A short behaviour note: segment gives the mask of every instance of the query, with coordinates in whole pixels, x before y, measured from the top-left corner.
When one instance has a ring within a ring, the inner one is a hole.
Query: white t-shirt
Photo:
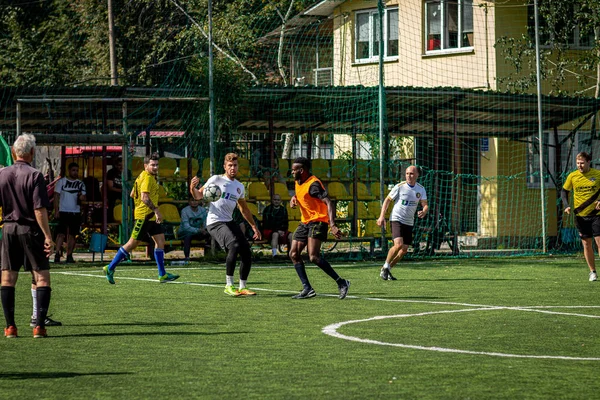
[[[209,207],[207,221],[206,220],[207,226],[217,222],[230,222],[233,218],[233,213],[237,205],[238,199],[245,199],[245,189],[242,183],[235,179],[231,180],[224,175],[214,175],[208,179],[204,186],[212,183],[220,187],[222,194],[221,198],[214,202],[209,203]]]
[[[59,213],[60,212],[80,213],[80,207],[78,204],[78,196],[81,194],[86,194],[85,184],[82,181],[77,179],[73,180],[63,177],[57,183],[54,191],[60,195]]]
[[[387,196],[395,202],[395,203],[390,216],[390,221],[397,221],[405,225],[414,226],[414,217],[418,206],[421,200],[427,200],[426,192],[424,187],[418,183],[411,187],[405,180],[395,186]]]

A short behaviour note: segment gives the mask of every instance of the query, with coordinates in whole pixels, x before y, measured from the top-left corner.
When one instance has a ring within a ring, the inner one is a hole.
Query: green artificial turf
[[[32,339],[29,324],[31,301],[28,276],[23,273],[17,286],[17,319],[19,339],[0,338],[0,398],[75,398],[98,399],[198,398],[438,399],[597,398],[596,372],[600,367],[600,345],[596,336],[600,329],[599,282],[588,282],[587,268],[582,258],[523,258],[404,261],[395,269],[396,282],[379,279],[379,263],[334,264],[335,269],[352,283],[347,299],[339,301],[335,283],[317,268],[307,268],[318,297],[294,301],[290,297],[302,288],[290,263],[255,265],[248,283],[259,295],[246,298],[231,298],[224,294],[224,266],[195,262],[186,267],[167,268],[182,275],[176,283],[158,284],[153,264],[123,265],[116,270],[116,285],[108,285],[98,265],[84,264],[53,269],[51,315],[65,326],[48,328],[48,339]],[[322,330],[331,324],[369,319],[378,316],[397,316],[342,325],[334,331],[353,340],[326,335]]]

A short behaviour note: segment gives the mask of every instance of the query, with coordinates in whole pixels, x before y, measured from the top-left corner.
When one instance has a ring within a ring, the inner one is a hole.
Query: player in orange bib
[[[338,239],[343,235],[335,223],[335,209],[321,181],[310,173],[310,160],[300,156],[294,160],[292,166],[292,172],[295,182],[295,194],[290,201],[290,206],[294,208],[299,205],[301,213],[301,221],[293,235],[290,253],[290,257],[303,286],[303,290],[292,298],[297,299],[305,299],[317,296],[309,281],[301,254],[306,246],[311,263],[312,262],[338,283],[339,299],[345,299],[351,282],[341,278],[327,261],[320,256],[321,242],[327,239],[327,233],[330,227],[333,235]]]

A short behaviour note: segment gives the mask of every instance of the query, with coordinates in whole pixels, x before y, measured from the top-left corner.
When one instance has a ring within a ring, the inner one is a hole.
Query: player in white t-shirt
[[[396,280],[391,273],[391,268],[407,254],[408,246],[412,244],[414,219],[415,213],[421,218],[425,217],[429,209],[425,188],[416,181],[419,175],[418,170],[416,166],[409,166],[406,170],[405,174],[406,180],[396,185],[388,195],[383,203],[380,216],[377,221],[377,225],[385,228],[386,222],[385,215],[388,207],[392,201],[395,203],[390,216],[390,224],[392,232],[393,246],[389,249],[386,261],[381,270],[380,277],[384,280]],[[420,203],[422,210],[416,212]]]
[[[211,176],[202,187],[196,188],[200,181],[197,176],[192,179],[190,185],[190,192],[196,201],[203,199],[203,187],[212,183],[220,187],[222,194],[220,200],[210,202],[207,219],[207,229],[209,233],[221,247],[227,251],[226,264],[226,282],[225,293],[232,296],[242,296],[257,295],[245,287],[251,267],[251,250],[248,242],[238,224],[233,221],[233,212],[237,206],[243,217],[250,225],[254,232],[253,238],[258,241],[262,238],[261,234],[247,205],[245,198],[245,188],[236,178],[238,170],[238,156],[234,153],[228,153],[224,159],[224,166],[225,174]],[[238,253],[240,257],[240,271],[239,290],[234,287],[234,273]]]
[[[67,247],[66,252],[66,263],[75,263],[72,255],[76,242],[76,236],[79,235],[82,220],[81,215],[80,202],[86,201],[86,189],[84,184],[78,177],[79,167],[77,163],[69,163],[67,170],[68,175],[59,179],[55,187],[54,196],[54,208],[55,212],[54,217],[59,222],[57,230],[56,251],[54,262],[59,263],[62,250],[62,246],[66,238]]]

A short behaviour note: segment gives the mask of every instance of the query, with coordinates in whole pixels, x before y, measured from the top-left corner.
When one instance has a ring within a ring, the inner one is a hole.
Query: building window
[[[548,47],[555,45],[562,45],[571,48],[592,48],[594,45],[594,31],[583,33],[577,21],[574,17],[577,5],[567,4],[568,11],[555,20],[553,20],[552,26],[547,19],[540,13],[539,18],[540,45]],[[534,5],[528,5],[528,34],[533,45],[535,42],[535,22]]]
[[[454,49],[469,48],[473,48],[473,7],[472,0],[440,0],[436,1],[426,1],[425,6],[426,11],[425,32],[426,42],[425,40],[426,52],[432,52]]]
[[[372,61],[378,60],[379,56],[379,42],[380,38],[379,25],[379,17],[378,10],[369,10],[356,12],[355,17],[355,25],[356,29],[355,36],[355,58],[357,62]],[[387,58],[397,57],[399,53],[398,25],[398,8],[389,8],[384,11],[384,30],[384,57]]]
[[[592,141],[590,131],[581,131],[570,137],[570,132],[566,131],[558,131],[558,147],[556,144],[556,137],[553,132],[544,132],[543,138],[544,152],[544,169],[543,174],[540,174],[539,149],[539,138],[537,135],[528,137],[527,142],[527,165],[526,169],[527,177],[527,188],[540,188],[540,175],[545,177],[545,188],[555,188],[557,183],[562,184],[569,173],[575,169],[576,165],[576,156],[580,151],[585,151],[591,154],[596,154],[599,150],[596,141]],[[560,149],[560,164],[557,163],[557,150]],[[595,158],[592,162],[592,167],[596,168],[597,163]]]

